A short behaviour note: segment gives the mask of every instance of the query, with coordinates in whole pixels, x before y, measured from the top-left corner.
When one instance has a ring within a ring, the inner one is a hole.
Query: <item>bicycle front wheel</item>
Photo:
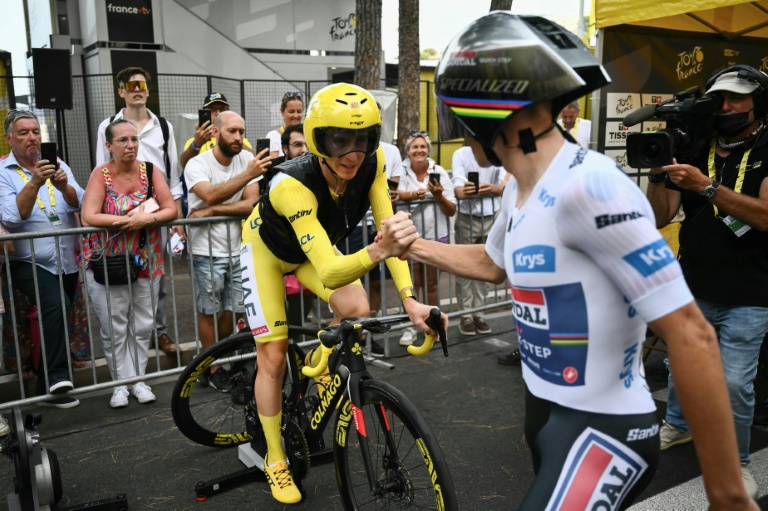
[[[439,510],[457,510],[457,505],[454,487],[447,464],[438,443],[417,408],[399,391],[385,382],[369,380],[362,382],[362,416],[353,417],[349,399],[338,413],[334,438],[334,451],[339,489],[345,510],[410,509]],[[374,469],[375,487],[371,490],[363,459],[362,446],[353,425],[362,418],[368,441],[368,453]]]
[[[218,342],[199,353],[180,375],[174,388],[171,403],[172,416],[177,427],[186,437],[199,444],[214,447],[233,447],[249,440],[245,425],[244,409],[254,398],[253,390],[256,372],[256,345],[250,330],[244,330]],[[205,370],[217,365],[228,372],[229,380],[229,388],[227,392],[218,391],[204,383],[201,377]]]

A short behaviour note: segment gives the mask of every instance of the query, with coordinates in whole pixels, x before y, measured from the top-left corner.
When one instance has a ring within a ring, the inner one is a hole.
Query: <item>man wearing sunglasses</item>
[[[183,218],[182,213],[181,200],[183,193],[178,165],[177,150],[172,126],[167,120],[154,114],[146,106],[150,94],[148,85],[151,78],[147,71],[139,67],[129,67],[117,72],[118,94],[125,102],[125,106],[116,115],[102,121],[98,129],[98,138],[96,153],[96,165],[110,161],[111,156],[106,147],[105,129],[115,119],[124,118],[130,121],[136,126],[140,140],[137,159],[150,162],[162,170],[178,208],[178,218]],[[165,308],[166,288],[165,277],[161,276],[156,315],[158,347],[168,356],[175,357],[178,349],[175,342],[168,335]],[[182,226],[174,226],[171,230],[178,233],[184,241],[186,237]],[[163,246],[168,244],[164,241],[169,234],[162,228]]]
[[[309,103],[303,129],[310,152],[281,164],[244,228],[241,250],[242,281],[249,324],[257,344],[258,371],[255,386],[255,397],[267,444],[265,470],[274,498],[283,503],[299,503],[301,495],[291,478],[281,440],[281,387],[288,341],[284,275],[292,272],[304,286],[330,304],[336,315],[335,324],[343,317],[364,317],[370,315],[370,306],[360,278],[384,259],[391,270],[406,312],[417,327],[429,331],[425,321],[431,307],[420,303],[413,297],[413,287],[407,263],[396,258],[419,235],[406,212],[393,213],[386,181],[384,153],[379,147],[381,117],[373,97],[363,88],[339,82],[319,90]],[[380,240],[350,255],[341,255],[333,246],[346,238],[370,207],[380,234]],[[318,363],[320,349],[307,355],[307,362]],[[322,375],[317,379],[322,393],[325,383]]]

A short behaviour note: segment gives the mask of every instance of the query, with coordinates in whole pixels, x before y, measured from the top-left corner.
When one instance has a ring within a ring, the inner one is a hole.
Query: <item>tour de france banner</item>
[[[693,87],[699,87],[704,93],[707,78],[729,65],[746,64],[763,71],[768,71],[768,45],[765,40],[753,38],[740,38],[733,41],[726,41],[707,34],[688,32],[673,32],[647,28],[622,25],[603,29],[603,64],[612,80],[609,85],[601,89],[600,111],[597,126],[598,131],[597,150],[613,158],[621,168],[640,182],[640,175],[648,169],[632,169],[627,165],[626,150],[626,138],[628,134],[644,131],[654,131],[665,127],[665,121],[653,118],[631,127],[625,126],[622,121],[626,115],[646,105],[654,105],[673,98],[675,94]]]

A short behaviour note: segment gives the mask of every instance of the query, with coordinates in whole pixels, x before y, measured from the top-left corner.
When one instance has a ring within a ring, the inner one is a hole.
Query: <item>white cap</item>
[[[738,77],[739,71],[732,71],[724,74],[717,78],[717,79],[711,88],[706,92],[707,94],[719,91],[727,91],[738,94],[752,94],[760,85],[755,81],[751,81]]]

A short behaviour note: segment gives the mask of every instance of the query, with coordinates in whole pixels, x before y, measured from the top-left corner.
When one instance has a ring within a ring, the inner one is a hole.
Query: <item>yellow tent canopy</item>
[[[594,25],[597,29],[624,24],[693,32],[718,33],[729,39],[741,36],[768,38],[768,0],[751,1],[747,0],[631,0],[593,0],[592,15]]]

